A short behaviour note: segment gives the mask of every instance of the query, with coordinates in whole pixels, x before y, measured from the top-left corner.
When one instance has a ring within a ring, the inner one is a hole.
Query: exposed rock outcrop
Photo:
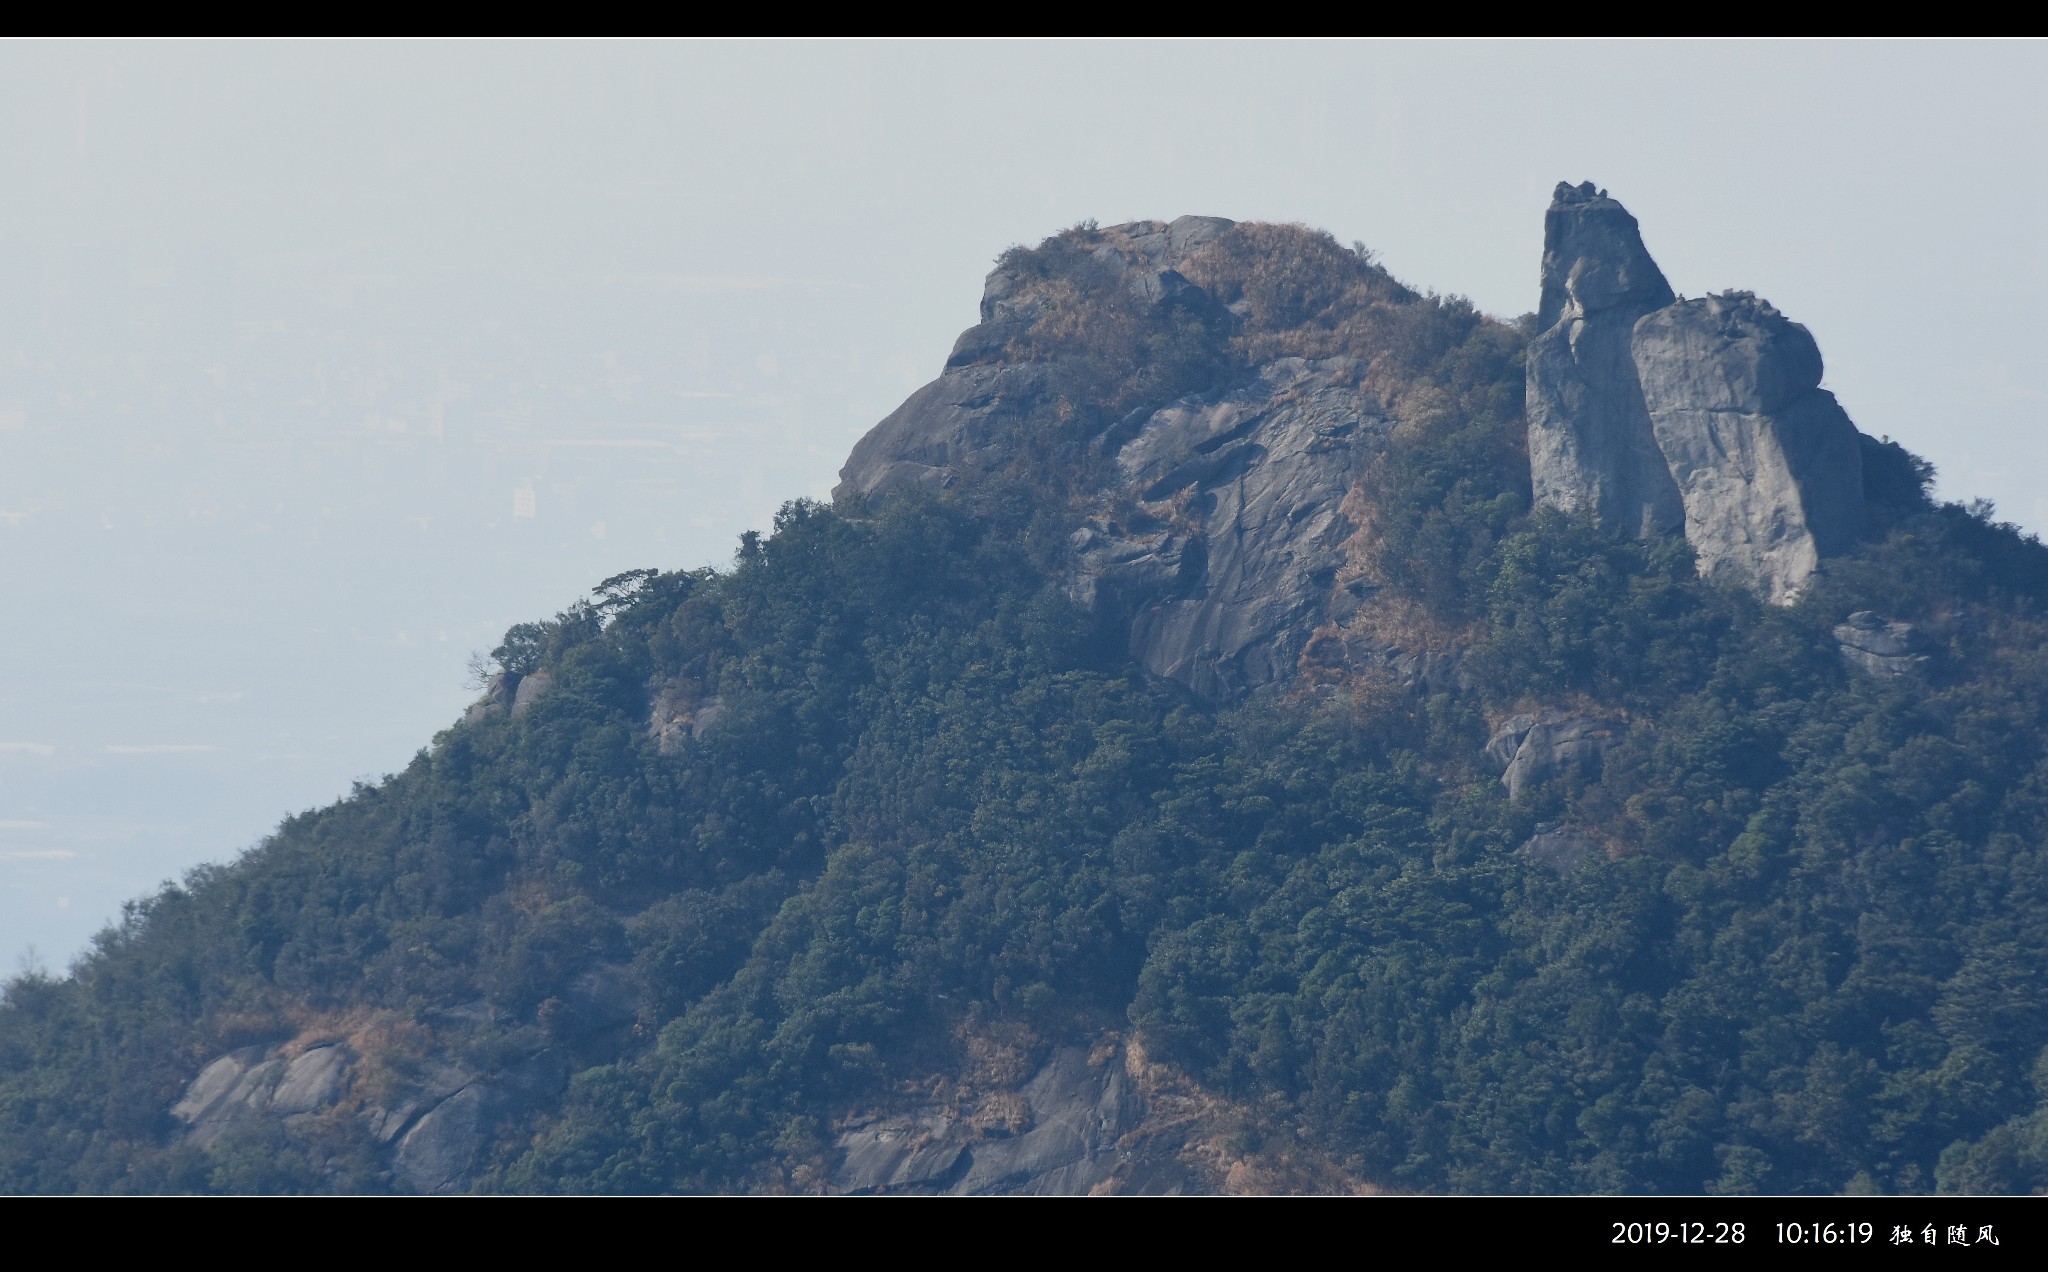
[[[1129,632],[1129,649],[1142,665],[1215,701],[1289,681],[1312,633],[1356,609],[1360,594],[1336,586],[1352,527],[1339,507],[1394,425],[1386,405],[1361,386],[1367,368],[1354,359],[1282,357],[1264,364],[1236,384],[1128,415],[1092,442],[1110,477],[1080,511],[1068,591],[1107,624]],[[1009,464],[1033,442],[1033,414],[1047,408],[1053,378],[1044,363],[1014,360],[1008,351],[1059,296],[1001,266],[987,280],[979,324],[961,336],[942,376],[913,395],[854,446],[834,497],[879,495],[910,483],[940,488]],[[1221,332],[1236,319],[1175,267],[1234,224],[1221,218],[1184,217],[1172,222],[1136,222],[1092,232],[1091,268],[1109,267],[1147,312],[1180,311]]]
[[[1355,536],[1372,518],[1345,500],[1386,446],[1408,401],[1375,380],[1374,363],[1347,356],[1273,357],[1254,367],[1216,361],[1219,386],[1059,436],[1076,486],[1054,494],[1075,513],[1068,589],[1148,670],[1219,702],[1296,682],[1333,683],[1365,672],[1435,689],[1455,684],[1459,636],[1350,620],[1374,600]],[[1600,189],[1560,184],[1547,214],[1537,335],[1528,349],[1525,405],[1533,498],[1635,536],[1685,535],[1706,575],[1748,582],[1774,603],[1796,599],[1826,556],[1846,550],[1864,530],[1860,435],[1820,383],[1820,354],[1807,332],[1746,292],[1681,302],[1644,246],[1635,217]],[[1032,253],[1009,253],[987,279],[978,323],[960,337],[939,378],[915,393],[854,446],[835,497],[872,497],[909,485],[945,488],[993,471],[1027,471],[1079,408],[1063,396],[1095,351],[1077,332],[1138,330],[1165,342],[1187,328],[1242,337],[1257,308],[1244,296],[1226,308],[1190,278],[1235,287],[1213,264],[1241,248],[1228,220],[1187,217],[1075,231]],[[682,715],[657,713],[664,746],[680,743]]]
[[[473,727],[509,711],[516,691],[518,677],[503,670],[491,675],[485,685],[483,696],[467,708],[464,717],[464,723]]]
[[[288,1120],[317,1113],[335,1105],[347,1091],[350,1068],[355,1058],[347,1046],[332,1043],[309,1048],[289,1059],[276,1048],[248,1047],[224,1055],[204,1066],[169,1112],[186,1126],[185,1139],[196,1147],[208,1147],[244,1118],[263,1115]]]
[[[1517,850],[1524,857],[1548,866],[1560,874],[1567,874],[1599,855],[1600,845],[1584,832],[1567,825],[1547,824],[1538,827],[1535,834]]]
[[[1231,1121],[1231,1109],[1145,1059],[1140,1051],[1114,1036],[1056,1048],[1012,1090],[953,1091],[951,1098],[878,1114],[856,1115],[843,1124],[834,1146],[835,1164],[826,1183],[833,1192],[972,1195],[1199,1194],[1275,1192],[1364,1192],[1366,1187],[1306,1150],[1291,1158],[1231,1154],[1221,1128]]]
[[[1027,416],[1044,396],[1044,369],[1028,364],[952,366],[939,378],[914,393],[856,444],[844,468],[834,497],[856,494],[872,497],[909,483],[944,488],[968,473],[999,468],[1027,441]],[[962,335],[964,341],[981,327]]]
[[[1560,182],[1546,216],[1538,334],[1529,348],[1526,406],[1533,493],[1537,503],[1590,514],[1601,524],[1644,536],[1677,532],[1683,523],[1679,492],[1655,441],[1636,375],[1630,340],[1638,320],[1675,300],[1669,285],[1643,245],[1635,218],[1619,203],[1588,183],[1575,187]]]
[[[648,731],[663,755],[675,754],[693,739],[699,737],[723,715],[725,710],[723,699],[718,695],[705,693],[695,683],[674,683],[655,687],[651,693]]]
[[[540,667],[520,677],[510,707],[510,716],[517,718],[530,708],[532,704],[552,686],[552,673],[547,667]]]
[[[1599,776],[1606,754],[1625,739],[1630,728],[1626,720],[1583,712],[1547,712],[1518,714],[1503,722],[1488,741],[1484,752],[1505,770],[1501,780],[1513,800],[1552,776],[1565,775],[1589,779]]]
[[[312,1117],[354,1120],[396,1180],[420,1192],[443,1193],[467,1190],[485,1164],[496,1137],[505,1129],[552,1105],[566,1087],[572,1061],[562,1045],[529,1026],[523,1047],[513,1040],[509,1062],[482,1067],[443,1041],[403,1055],[328,1035],[308,1046],[306,1038],[240,1048],[205,1064],[168,1111],[183,1127],[179,1138],[192,1147],[209,1148],[234,1128],[269,1118],[289,1130]],[[589,1035],[631,1019],[634,1009],[616,968],[600,964],[566,986],[560,1012],[574,1028],[555,1032]],[[479,1002],[437,1014],[460,1035],[465,1027],[492,1022],[493,1011]]]
[[[1822,373],[1821,355],[1809,332],[1749,292],[1733,292],[1666,306],[1637,323],[1632,342],[1636,372],[1656,437],[1684,503],[1686,537],[1694,547],[1702,575],[1752,581],[1767,599],[1781,604],[1795,600],[1824,557],[1846,551],[1865,527],[1859,434],[1831,393],[1818,387]]]
[[[1888,619],[1872,611],[1851,613],[1845,623],[1833,627],[1833,634],[1845,660],[1851,665],[1879,678],[1892,678],[1903,675],[1930,660],[1925,641],[1914,624]]]
[[[865,1121],[844,1131],[838,1140],[844,1159],[832,1182],[846,1192],[908,1191],[977,1194],[1083,1195],[1114,1176],[1123,1163],[1115,1149],[1119,1139],[1139,1125],[1146,1109],[1122,1063],[1121,1051],[1092,1059],[1086,1047],[1060,1047],[1018,1093],[1022,1102],[1019,1134],[979,1135],[960,1119],[931,1111]],[[1185,1169],[1161,1191],[1181,1191]]]
[[[1865,529],[1861,438],[1833,396],[1819,387],[1823,363],[1810,333],[1749,292],[1733,292],[1691,301],[1676,300],[1644,248],[1634,218],[1602,191],[1560,183],[1547,216],[1538,335],[1529,350],[1527,404],[1533,489],[1537,503],[1590,514],[1602,525],[1644,536],[1682,532],[1696,551],[1702,574],[1747,582],[1776,604],[1796,600],[1824,557],[1846,550]]]
[[[465,711],[464,721],[467,725],[476,726],[496,716],[509,715],[516,718],[552,686],[552,673],[544,666],[523,674],[503,670],[493,674],[486,684],[483,696]]]
[[[1401,686],[1429,694],[1447,693],[1470,685],[1465,661],[1466,647],[1456,644],[1434,645],[1408,637],[1409,644],[1388,641],[1370,633],[1334,626],[1319,630],[1310,640],[1301,657],[1302,671],[1314,682],[1340,682],[1377,672]],[[1371,598],[1373,589],[1358,580],[1345,585],[1346,596],[1340,596],[1332,609],[1340,611],[1352,604],[1365,605]]]
[[[1140,421],[1115,458],[1120,482],[1072,539],[1078,566],[1069,588],[1076,599],[1128,625],[1131,651],[1148,670],[1188,685],[1206,697],[1222,700],[1290,677],[1312,632],[1327,619],[1341,619],[1358,598],[1335,585],[1352,527],[1339,510],[1345,495],[1383,441],[1393,421],[1357,384],[1359,368],[1346,358],[1312,362],[1290,357],[1266,365],[1250,385],[1177,403]]]
[[[1049,386],[1043,365],[1005,360],[1010,345],[1030,328],[1046,302],[1001,263],[986,278],[978,324],[960,335],[940,377],[917,391],[854,446],[833,497],[878,495],[905,484],[948,485],[971,473],[1000,468],[1032,440],[1024,426],[1029,413],[1043,403]],[[1221,306],[1172,267],[1235,223],[1220,217],[1185,216],[1171,222],[1137,221],[1102,230],[1093,254],[1104,266],[1122,273],[1129,290],[1155,307],[1188,309],[1220,317]]]

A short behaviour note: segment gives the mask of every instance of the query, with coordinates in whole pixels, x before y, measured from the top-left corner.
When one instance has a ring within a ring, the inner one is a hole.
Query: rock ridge
[[[1674,302],[1673,292],[1643,244],[1636,220],[1623,206],[1588,183],[1576,188],[1560,183],[1546,216],[1538,333],[1529,348],[1526,406],[1533,493],[1536,503],[1589,514],[1602,524],[1645,536],[1677,532],[1684,519],[1678,489],[1657,447],[1633,360],[1631,337],[1638,320]]]

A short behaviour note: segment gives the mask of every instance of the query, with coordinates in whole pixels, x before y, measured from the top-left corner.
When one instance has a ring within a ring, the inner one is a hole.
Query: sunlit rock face
[[[1226,305],[1195,282],[1247,230],[1221,218],[1189,217],[1074,230],[1058,240],[1058,271],[1030,253],[1008,253],[986,281],[978,322],[960,336],[938,377],[910,397],[853,447],[834,497],[868,501],[905,487],[948,489],[993,473],[1027,474],[1072,517],[1066,589],[1150,671],[1216,702],[1289,686],[1322,645],[1343,645],[1342,667],[1399,666],[1418,649],[1353,650],[1347,622],[1370,600],[1351,555],[1371,508],[1353,497],[1408,407],[1372,373],[1379,350],[1363,342],[1342,356],[1231,355],[1210,344],[1215,374],[1172,401],[1101,408],[1144,370],[1103,352],[1098,333],[1134,325],[1159,341],[1188,326],[1233,340],[1245,331],[1248,298]],[[1560,184],[1546,215],[1538,329],[1527,351],[1525,408],[1532,495],[1536,500],[1634,537],[1685,536],[1706,576],[1751,586],[1774,603],[1796,599],[1827,555],[1846,549],[1863,530],[1860,437],[1820,381],[1820,354],[1808,333],[1747,292],[1681,301],[1645,247],[1635,218],[1603,190]],[[1306,267],[1291,257],[1271,256],[1276,272]]]
[[[1733,292],[1691,300],[1676,299],[1642,243],[1635,220],[1620,204],[1590,185],[1559,185],[1547,216],[1539,328],[1528,355],[1529,445],[1535,500],[1641,537],[1682,532],[1695,550],[1703,575],[1745,583],[1776,604],[1796,600],[1825,557],[1846,550],[1865,529],[1860,437],[1833,395],[1819,387],[1823,362],[1811,334],[1750,292]]]
[[[1619,203],[1588,184],[1576,187],[1560,183],[1546,217],[1537,334],[1528,354],[1527,408],[1533,495],[1537,503],[1589,514],[1600,523],[1636,535],[1676,533],[1683,523],[1679,494],[1653,435],[1633,361],[1631,339],[1637,321],[1675,300],[1669,285],[1642,243],[1635,218]]]
[[[1819,388],[1822,360],[1810,333],[1749,292],[1733,292],[1674,304],[1642,318],[1633,335],[1634,362],[1656,438],[1684,503],[1685,531],[1704,575],[1751,582],[1767,599],[1781,604],[1796,599],[1825,556],[1848,550],[1865,526],[1859,433],[1830,392]]]

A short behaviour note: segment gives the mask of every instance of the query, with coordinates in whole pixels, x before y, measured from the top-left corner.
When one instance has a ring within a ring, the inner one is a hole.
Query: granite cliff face
[[[1148,416],[1116,457],[1118,481],[1073,538],[1077,564],[1070,588],[1076,598],[1129,624],[1132,651],[1150,672],[1184,682],[1204,697],[1220,699],[1290,679],[1309,636],[1325,619],[1342,614],[1347,595],[1334,586],[1352,528],[1339,506],[1392,422],[1356,384],[1360,368],[1345,358],[1315,362],[1290,357],[1268,364],[1249,385],[1176,404]]]
[[[1652,434],[1630,341],[1637,322],[1676,299],[1642,243],[1634,217],[1603,191],[1560,185],[1546,217],[1538,334],[1529,350],[1527,401],[1532,487],[1537,503],[1590,514],[1602,524],[1643,536],[1676,532],[1683,522],[1679,491]]]
[[[1811,334],[1750,292],[1733,292],[1692,300],[1676,300],[1642,244],[1635,221],[1620,204],[1588,184],[1559,186],[1547,216],[1539,327],[1527,361],[1532,486],[1538,503],[1590,514],[1604,526],[1646,537],[1683,531],[1705,576],[1746,582],[1775,604],[1795,601],[1824,558],[1845,551],[1865,529],[1861,437],[1832,395],[1819,387],[1823,362]]]
[[[1859,433],[1831,394],[1819,388],[1822,360],[1810,333],[1749,292],[1732,292],[1671,305],[1639,320],[1631,342],[1635,363],[1654,433],[1685,506],[1685,534],[1697,552],[1702,574],[1751,581],[1773,602],[1792,602],[1823,557],[1847,551],[1865,526]]]
[[[1080,493],[1068,591],[1105,621],[1128,629],[1131,653],[1149,670],[1217,701],[1288,682],[1313,632],[1357,607],[1357,597],[1337,584],[1354,527],[1339,507],[1396,422],[1385,403],[1365,386],[1367,367],[1359,359],[1279,357],[1228,383],[1111,421],[1089,444],[1102,462],[1103,478]],[[987,279],[979,324],[961,335],[941,377],[916,392],[854,447],[834,496],[874,497],[910,483],[938,488],[1015,464],[1044,439],[1034,432],[1062,410],[1057,361],[1025,360],[1014,352],[1036,324],[1055,319],[1071,298],[1001,265]],[[1089,233],[1089,261],[1115,276],[1120,303],[1166,331],[1181,317],[1226,334],[1239,317],[1177,269],[1234,226],[1220,217],[1184,217],[1169,223],[1135,222]]]

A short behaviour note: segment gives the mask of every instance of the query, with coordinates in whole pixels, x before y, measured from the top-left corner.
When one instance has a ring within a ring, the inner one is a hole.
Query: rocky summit
[[[1240,360],[1223,359],[1196,391],[1097,420],[1086,433],[1085,478],[1062,489],[1072,508],[1068,592],[1118,632],[1139,664],[1214,701],[1289,684],[1335,655],[1347,669],[1376,664],[1411,682],[1457,658],[1456,644],[1367,615],[1376,586],[1368,542],[1375,511],[1362,482],[1404,423],[1431,410],[1429,396],[1387,374],[1367,349],[1332,347],[1324,358],[1246,334],[1274,319],[1218,266],[1257,227],[1192,216],[1070,231],[1064,273],[1016,250],[987,277],[978,323],[960,336],[942,372],[855,445],[835,495],[875,499],[907,484],[946,488],[979,475],[1039,466],[1077,403],[1068,366],[1103,351],[1046,338],[1090,310],[1120,309],[1159,340],[1181,323],[1234,338]],[[1865,529],[1861,436],[1821,381],[1821,354],[1808,331],[1747,291],[1680,300],[1643,244],[1636,219],[1603,189],[1560,183],[1546,215],[1536,332],[1526,351],[1527,462],[1532,500],[1636,538],[1685,537],[1703,575],[1749,586],[1774,603],[1795,601],[1826,557],[1845,551]],[[1389,281],[1382,306],[1416,308],[1420,299]],[[1095,281],[1092,301],[1073,287],[1075,260]]]
[[[1369,387],[1369,367],[1358,358],[1281,356],[1211,377],[1224,382],[1108,421],[1090,443],[1100,471],[1076,496],[1068,592],[1104,620],[1129,633],[1130,651],[1145,668],[1214,701],[1289,681],[1313,632],[1357,607],[1356,594],[1338,585],[1355,525],[1340,508],[1396,422],[1386,395]],[[876,498],[908,483],[946,488],[972,476],[1015,466],[1047,443],[1046,422],[1074,406],[1062,387],[1059,363],[1086,355],[1086,349],[1046,358],[1030,346],[1034,330],[1079,316],[1064,279],[1040,279],[1007,260],[987,277],[979,324],[961,335],[940,377],[915,393],[853,448],[835,495]],[[1222,333],[1243,325],[1257,303],[1239,298],[1232,307],[1179,271],[1211,264],[1236,224],[1223,218],[1188,216],[1169,222],[1136,222],[1082,233],[1083,263],[1113,295],[1094,310],[1128,308],[1139,321],[1169,333],[1178,317]]]

